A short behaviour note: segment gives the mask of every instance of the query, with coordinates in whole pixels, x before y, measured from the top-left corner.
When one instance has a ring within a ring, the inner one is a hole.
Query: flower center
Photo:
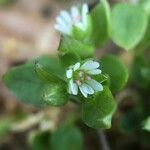
[[[75,17],[74,17],[72,21],[72,25],[74,25],[82,21],[80,20],[82,19],[81,16],[77,16]]]
[[[74,80],[77,84],[79,86],[86,80],[91,80],[91,77],[84,72],[83,70],[78,70],[80,71],[76,71],[74,75]]]

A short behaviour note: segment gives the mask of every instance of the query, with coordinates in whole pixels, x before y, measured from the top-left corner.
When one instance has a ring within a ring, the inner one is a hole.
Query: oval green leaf
[[[128,70],[127,68],[119,58],[115,56],[111,55],[106,55],[108,56],[104,56],[100,61],[100,62],[102,69],[102,73],[108,74],[110,81],[110,89],[112,92],[116,92],[120,90],[126,85],[128,78],[129,75]]]
[[[102,92],[98,93],[97,94],[94,98],[95,99],[87,99],[82,105],[82,118],[85,124],[90,127],[95,128],[107,129],[111,127],[111,122],[112,116],[116,108],[116,104],[112,95],[108,87],[104,87],[104,90]]]
[[[146,14],[140,5],[130,5],[123,3],[115,5],[112,11],[112,33],[111,35],[114,42],[119,46],[126,49],[127,50],[134,48],[142,39],[145,33],[147,26],[148,22],[148,18]]]

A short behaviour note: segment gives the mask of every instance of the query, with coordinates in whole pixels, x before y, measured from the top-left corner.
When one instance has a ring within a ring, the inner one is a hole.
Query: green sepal
[[[66,89],[65,84],[53,84],[49,85],[45,86],[45,87],[42,94],[42,99],[47,105],[56,106],[60,106],[64,105],[68,102],[69,98],[69,95],[67,93],[67,87]]]
[[[76,26],[73,26],[73,31],[72,35],[73,33],[73,38],[77,40],[81,41],[86,44],[89,45],[89,41],[90,43],[89,39],[91,35],[92,31],[92,22],[91,17],[92,16],[88,15],[87,16],[88,23],[86,24],[88,24],[86,30],[85,31],[81,29]]]
[[[35,66],[35,71],[40,80],[44,82],[45,83],[55,83],[60,82],[60,78],[59,78],[55,75],[52,73],[50,73],[48,69],[42,65],[38,63],[36,63]]]

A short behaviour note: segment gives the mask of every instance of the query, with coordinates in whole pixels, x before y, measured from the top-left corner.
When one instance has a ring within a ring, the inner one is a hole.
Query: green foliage
[[[136,131],[141,128],[141,124],[143,117],[143,116],[139,111],[135,110],[129,110],[129,111],[122,115],[120,122],[120,130],[123,132],[130,133],[134,133],[132,132]]]
[[[111,119],[114,112],[116,108],[116,104],[112,95],[111,92],[108,87],[105,87],[103,91],[101,93],[97,93],[97,95],[92,99],[87,99],[82,105],[82,118],[85,124],[93,128],[96,128],[107,129],[111,127]]]
[[[150,39],[150,20],[149,23],[144,37],[140,43],[138,45],[136,49],[139,50],[145,50],[149,48],[150,46],[150,41],[149,43]]]
[[[149,131],[150,133],[150,117],[149,117],[144,121],[143,125],[143,129]]]
[[[79,57],[80,57],[84,58],[89,56],[91,57],[94,53],[94,48],[89,45],[83,43],[74,39],[71,37],[66,36],[62,36],[61,39],[59,47],[58,51],[59,49],[60,54],[72,53]]]
[[[42,93],[45,86],[44,82],[39,79],[36,75],[35,70],[34,72],[35,64],[35,60],[32,61],[26,64],[15,67],[11,69],[4,75],[3,79],[6,85],[18,99],[26,103],[31,104],[35,106],[41,106],[45,105],[43,100],[41,98]],[[47,64],[48,69],[50,66],[56,69],[57,67],[57,65],[52,65],[50,57],[42,57],[36,60],[37,61],[41,62],[41,64]]]
[[[68,126],[63,126],[59,128],[58,129],[55,133],[52,134],[54,135],[52,135],[50,143],[51,143],[51,149],[54,150],[83,150],[83,137],[80,131],[76,126],[70,125]]]
[[[5,7],[5,6],[9,6],[14,0],[0,0],[0,6]]]
[[[60,54],[59,57],[60,62],[62,65],[62,66],[66,68],[71,65],[76,63],[77,62],[78,62],[82,60],[74,54],[70,53],[66,54]]]
[[[49,143],[50,133],[48,132],[41,132],[37,133],[34,137],[31,142],[31,149],[34,150],[43,150],[50,149],[50,141]]]
[[[144,79],[147,80],[148,83],[150,83],[150,68],[142,68],[141,73]]]
[[[100,61],[101,61],[100,64],[101,62],[102,71],[103,73],[108,74],[108,75],[110,78],[110,87],[111,91],[116,92],[120,90],[126,85],[128,78],[129,74],[128,76],[128,71],[126,67],[121,61],[118,57],[111,55],[107,55],[103,57]]]
[[[134,48],[142,39],[146,30],[147,25],[148,21],[148,18],[146,14],[140,5],[130,5],[123,3],[119,4],[116,4],[113,9],[112,12],[112,35],[111,33],[113,41],[119,46],[126,49],[127,50]]]
[[[148,89],[150,86],[149,77],[146,76],[148,76],[149,64],[148,60],[144,57],[144,55],[146,53],[141,52],[137,53],[136,52],[136,56],[135,54],[134,59],[132,67],[132,73],[131,71],[132,75],[131,73],[132,77],[131,75],[133,81],[136,85],[137,86],[144,89]]]
[[[95,6],[95,7],[91,12],[92,19],[93,25],[93,33],[91,37],[95,46],[95,47],[99,47],[105,44],[107,41],[109,37],[110,31],[110,8],[108,3],[107,0],[102,0],[100,1],[102,2]]]
[[[44,66],[38,63],[36,63],[35,66],[35,71],[40,80],[41,80],[46,83],[53,83],[54,81],[54,83],[59,81],[59,78],[55,75],[54,75],[52,71],[45,68]],[[50,74],[49,70],[50,71],[52,72]]]
[[[43,94],[42,98],[45,103],[46,101],[46,104],[53,106],[58,106],[65,105],[68,101],[69,98],[67,92],[67,88],[65,88],[65,85],[61,84],[51,84],[46,86],[44,91]]]
[[[7,134],[10,128],[11,124],[11,120],[9,119],[1,119],[0,122],[0,138],[4,136],[6,134]]]
[[[92,61],[91,65],[87,60],[94,60],[94,56],[96,48],[104,46],[108,40],[111,34],[113,41],[118,45],[126,49],[130,49],[133,48],[141,41],[142,42],[138,45],[140,48],[143,42],[141,39],[143,38],[147,25],[147,15],[142,7],[138,5],[132,6],[125,4],[117,4],[112,11],[112,21],[111,18],[111,14],[110,7],[107,0],[101,0],[89,13],[82,18],[85,22],[84,26],[88,26],[87,30],[80,30],[77,26],[73,26],[73,33],[65,35],[63,31],[58,50],[59,59],[50,57],[42,57],[11,69],[5,74],[3,79],[6,85],[19,100],[34,106],[61,106],[66,104],[70,100],[82,106],[82,118],[86,125],[95,128],[99,128],[106,129],[111,127],[111,122],[112,116],[116,108],[116,104],[113,97],[112,92],[116,92],[122,89],[128,81],[128,71],[125,65],[116,56],[108,55],[104,56],[100,61],[100,67],[99,63]],[[61,127],[52,137],[51,144],[53,150],[66,149],[64,150],[82,149],[82,136],[79,130],[73,126]],[[148,79],[149,73],[147,66],[140,68],[142,78]],[[49,135],[42,134],[35,138],[35,142],[36,144],[40,139]],[[68,87],[73,91],[72,94],[69,94]],[[81,93],[86,97],[86,93],[90,98],[83,98]],[[146,42],[149,38],[146,33]],[[62,144],[57,144],[58,139]],[[72,69],[70,66],[76,64]],[[87,11],[85,6],[83,11]],[[40,145],[44,146],[43,141]],[[87,16],[88,20],[84,20]],[[82,65],[83,61],[86,63]],[[81,62],[82,67],[79,66]],[[104,90],[100,92],[103,88],[104,86]],[[112,33],[110,32],[112,27]],[[82,92],[78,92],[79,89]]]
[[[143,8],[148,15],[150,15],[150,1],[148,0],[143,0],[142,5]]]

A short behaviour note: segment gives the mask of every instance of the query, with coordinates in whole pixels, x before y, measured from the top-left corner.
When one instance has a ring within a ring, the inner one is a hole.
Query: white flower
[[[71,12],[64,11],[66,10],[61,11],[59,16],[57,17],[56,18],[56,22],[55,26],[54,26],[56,30],[60,32],[65,34],[70,35],[72,34],[73,26],[75,26],[79,28],[84,31],[86,31],[88,27],[88,17],[87,15],[89,11],[88,9],[88,5],[83,3],[81,11],[78,7],[73,6],[70,11]]]
[[[100,64],[97,62],[92,60],[88,60],[83,64],[79,63],[79,62],[74,65],[69,67],[69,68],[66,72],[66,77],[68,78],[69,82],[69,90],[68,90],[70,94],[77,95],[79,90],[82,94],[83,96],[87,98],[88,95],[91,95],[98,91],[102,91],[103,89],[103,88],[102,84],[95,80],[90,76],[95,75],[101,74],[101,70],[99,68]]]

